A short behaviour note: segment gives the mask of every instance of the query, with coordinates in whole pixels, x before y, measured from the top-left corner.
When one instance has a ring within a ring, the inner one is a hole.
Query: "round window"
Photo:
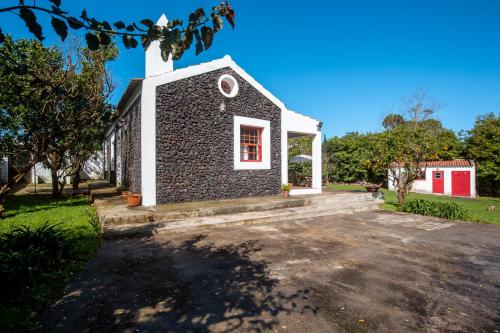
[[[222,94],[227,97],[233,97],[237,95],[238,91],[238,84],[235,78],[229,75],[225,74],[226,75],[223,75],[219,78],[218,83],[219,89]]]

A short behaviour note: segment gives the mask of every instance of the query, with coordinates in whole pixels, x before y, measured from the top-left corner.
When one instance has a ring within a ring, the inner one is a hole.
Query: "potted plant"
[[[283,197],[287,197],[289,196],[289,192],[291,189],[291,185],[289,184],[282,184],[281,187],[282,195]]]
[[[140,206],[141,204],[141,194],[133,193],[129,193],[127,197],[127,205],[130,207]]]
[[[132,193],[129,191],[122,191],[121,194],[124,199],[127,200],[128,196]]]
[[[378,192],[378,191],[380,187],[379,185],[369,184],[364,186],[368,193],[369,192]]]

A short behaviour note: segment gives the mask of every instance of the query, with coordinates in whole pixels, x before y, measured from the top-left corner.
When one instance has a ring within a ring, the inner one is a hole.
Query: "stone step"
[[[277,222],[282,222],[314,218],[325,216],[354,213],[354,212],[378,209],[378,202],[374,201],[347,200],[336,204],[324,205],[316,205],[263,211],[247,212],[236,214],[213,216],[190,218],[174,221],[162,221],[139,224],[119,225],[104,225],[104,234],[105,238],[110,239],[136,237],[167,233],[190,232],[196,232],[214,228],[241,225]]]
[[[235,201],[234,203],[223,205],[211,205],[201,201],[199,204],[186,204],[158,206],[149,208],[140,207],[134,208],[127,208],[124,200],[120,198],[111,199],[124,202],[115,210],[106,210],[103,206],[102,202],[96,204],[99,218],[104,225],[139,224],[160,221],[164,222],[175,221],[188,218],[213,216],[233,214],[248,212],[255,212],[297,207],[303,207],[311,204],[310,199],[301,198],[277,199],[270,201],[256,202],[252,203]]]

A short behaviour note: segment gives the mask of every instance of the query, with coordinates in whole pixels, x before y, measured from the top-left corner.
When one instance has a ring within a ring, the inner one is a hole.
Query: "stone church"
[[[292,189],[291,194],[321,193],[321,122],[287,109],[285,105],[240,67],[228,56],[205,63],[174,70],[173,60],[162,61],[158,42],[153,42],[145,52],[145,77],[131,80],[117,106],[120,118],[108,129],[104,145],[104,174],[107,179],[118,186],[122,186],[135,193],[141,193],[143,205],[148,206],[165,203],[274,195],[279,194],[281,183],[288,183],[288,159],[287,144],[288,138],[307,135],[312,137],[312,178],[311,187]],[[168,19],[163,15],[157,23],[165,26]]]

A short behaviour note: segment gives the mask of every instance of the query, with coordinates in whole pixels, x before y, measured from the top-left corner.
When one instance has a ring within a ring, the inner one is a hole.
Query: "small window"
[[[434,178],[437,179],[441,179],[441,172],[436,172]]]
[[[423,170],[419,170],[421,171],[418,171],[416,176],[416,180],[425,180],[426,178],[425,171]]]
[[[253,127],[245,126],[241,126],[240,129],[240,160],[243,162],[262,162],[262,128]]]
[[[227,97],[233,97],[237,95],[238,91],[238,84],[235,78],[230,75],[225,74],[220,77],[218,83],[219,89],[222,94]]]

